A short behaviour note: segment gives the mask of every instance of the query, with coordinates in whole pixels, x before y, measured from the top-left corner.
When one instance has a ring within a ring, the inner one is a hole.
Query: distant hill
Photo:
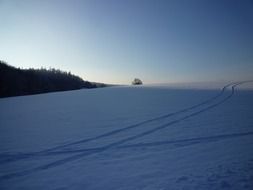
[[[7,97],[12,96],[27,95],[43,93],[58,91],[63,91],[79,89],[84,88],[90,88],[105,87],[106,85],[102,83],[94,83],[86,81],[79,77],[70,73],[71,72],[65,72],[57,69],[24,69],[16,68],[7,64],[3,61],[0,61],[0,97]]]

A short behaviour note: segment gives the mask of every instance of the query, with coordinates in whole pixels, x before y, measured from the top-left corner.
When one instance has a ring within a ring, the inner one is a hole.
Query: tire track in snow
[[[187,146],[195,144],[212,142],[216,141],[223,140],[240,137],[253,135],[253,132],[247,132],[243,133],[239,133],[223,134],[211,136],[203,137],[192,138],[186,139],[175,140],[167,141],[161,141],[146,143],[140,143],[127,145],[123,145],[118,147],[120,149],[134,148],[141,147],[151,147],[165,145],[173,144],[179,146]]]
[[[130,141],[153,133],[157,131],[168,127],[172,125],[180,122],[192,117],[200,114],[213,108],[218,106],[218,105],[222,104],[228,100],[233,96],[235,91],[235,87],[244,83],[249,82],[253,82],[251,81],[244,81],[246,82],[241,82],[237,83],[232,86],[231,93],[223,99],[214,104],[212,104],[193,113],[185,116],[179,119],[172,121],[168,123],[154,128],[155,129],[149,130],[144,132],[121,140],[110,144],[99,148],[89,149],[79,154],[78,154],[62,159],[37,167],[19,172],[7,174],[2,176],[0,176],[0,181],[28,175],[37,172],[49,169],[65,164],[69,162],[78,160],[86,156],[94,154],[103,152],[114,148],[118,148],[123,144]]]
[[[182,147],[189,146],[197,144],[207,143],[230,139],[235,138],[253,135],[253,132],[244,132],[246,133],[241,133],[223,134],[211,136],[194,138],[176,140],[168,141],[162,141],[147,143],[142,143],[127,145],[120,146],[115,149],[125,149],[153,147],[169,145],[173,145],[177,147]],[[88,155],[99,152],[104,150],[101,148],[95,148],[92,150],[91,148],[90,152],[86,152],[87,150],[88,149],[83,150],[69,151],[62,152],[62,154],[71,153],[79,153],[84,151],[87,153],[82,155]],[[0,181],[5,179],[9,179],[22,176],[29,174],[29,173],[23,172],[25,173],[17,173],[6,176],[0,178]],[[31,173],[36,172],[39,170],[45,170],[50,168],[50,165],[45,165],[47,166],[42,166],[38,168],[35,168],[31,170],[28,171]],[[65,159],[64,163],[62,159],[62,162],[57,163],[60,165],[63,164],[67,161]],[[68,161],[72,161],[73,158],[72,158]]]
[[[85,139],[63,145],[57,146],[53,148],[47,149],[41,152],[45,152],[52,151],[74,145],[87,143],[88,142],[101,139],[107,137],[135,128],[139,127],[152,122],[157,121],[171,117],[194,109],[211,102],[215,100],[224,94],[225,90],[230,86],[234,84],[235,83],[232,83],[225,85],[219,93],[213,97],[210,98],[202,102],[184,109],[171,113],[166,114],[161,116],[146,120],[120,129],[113,130],[109,132],[91,138]]]
[[[73,142],[58,146],[44,150],[37,152],[24,153],[0,155],[3,159],[0,159],[0,164],[5,164],[5,163],[17,161],[36,156],[49,155],[53,155],[54,153],[50,154],[50,152],[59,150],[60,149],[70,147],[70,146],[84,144],[92,141],[101,139],[127,131],[131,129],[137,128],[150,123],[172,117],[195,109],[212,102],[214,101],[223,95],[226,89],[230,86],[234,84],[235,83],[232,83],[225,85],[218,94],[202,102],[184,109],[171,113],[166,114],[161,116],[150,119],[119,129],[113,130],[109,132],[90,138],[88,138]]]
[[[114,149],[127,149],[147,147],[153,147],[165,145],[170,145],[170,144],[178,146],[187,146],[195,144],[212,142],[216,141],[223,140],[240,137],[253,135],[253,132],[245,132],[243,133],[236,133],[213,135],[211,136],[197,137],[185,139],[181,139],[165,141],[160,141],[145,143],[140,143],[125,145],[118,146]],[[84,149],[74,150],[62,151],[52,152],[52,154],[69,154],[86,152],[91,151],[99,151],[102,149],[100,148],[95,148],[91,149]]]

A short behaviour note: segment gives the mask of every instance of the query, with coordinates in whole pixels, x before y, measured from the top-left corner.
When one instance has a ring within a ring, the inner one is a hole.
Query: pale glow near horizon
[[[232,0],[228,5],[226,0],[206,2],[192,0],[184,4],[177,1],[136,1],[80,1],[76,0],[72,1],[33,1],[1,0],[0,5],[0,20],[1,24],[0,37],[0,59],[16,67],[30,68],[51,67],[66,71],[70,71],[86,80],[114,84],[130,84],[134,77],[142,79],[144,83],[159,83],[193,81],[216,81],[245,80],[252,78],[253,68],[253,4],[249,1]]]

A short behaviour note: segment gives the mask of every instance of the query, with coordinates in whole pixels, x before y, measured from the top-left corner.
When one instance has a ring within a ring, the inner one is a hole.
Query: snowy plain
[[[0,189],[87,189],[134,190],[207,189],[253,189],[253,82],[243,83],[206,83],[165,85],[129,86],[115,87],[87,90],[81,90],[15,97],[0,99]]]

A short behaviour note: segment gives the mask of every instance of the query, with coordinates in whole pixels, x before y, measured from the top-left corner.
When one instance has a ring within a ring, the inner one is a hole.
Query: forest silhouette
[[[59,91],[76,90],[76,89],[89,88],[105,87],[107,85],[100,83],[93,83],[88,81],[84,81],[81,77],[74,75],[69,72],[61,71],[62,70],[52,68],[48,69],[44,68],[38,69],[29,68],[31,69],[22,69],[11,66],[5,62],[0,60],[0,97],[6,97],[15,96],[36,94],[43,93]]]

